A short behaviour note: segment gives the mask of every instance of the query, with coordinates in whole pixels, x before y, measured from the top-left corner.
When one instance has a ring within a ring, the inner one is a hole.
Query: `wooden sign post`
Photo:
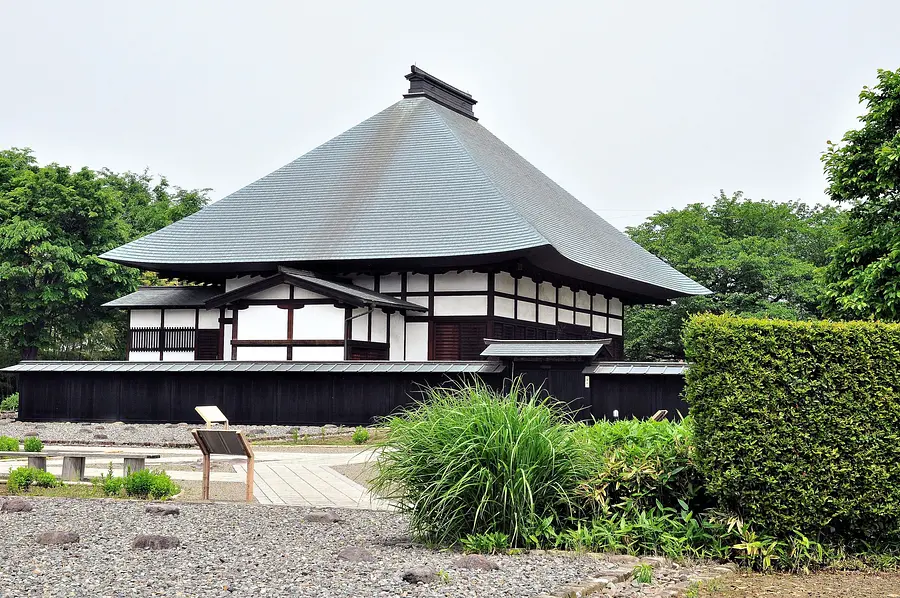
[[[203,455],[202,500],[209,500],[209,492],[211,455],[243,456],[247,457],[246,502],[253,502],[254,476],[254,465],[255,459],[253,450],[249,443],[240,431],[236,430],[194,429],[192,433]]]

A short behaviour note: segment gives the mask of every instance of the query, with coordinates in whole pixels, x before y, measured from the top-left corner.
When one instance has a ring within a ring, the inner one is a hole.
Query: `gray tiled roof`
[[[184,307],[203,307],[205,302],[211,298],[223,292],[222,287],[176,286],[168,286],[166,287],[140,287],[134,292],[106,303],[103,307],[120,308]]]
[[[497,362],[436,362],[343,361],[339,362],[261,361],[201,361],[179,362],[83,361],[24,361],[0,371],[13,373],[32,372],[154,372],[177,373],[200,372],[277,372],[300,373],[410,373],[421,374],[444,373],[476,373],[485,374],[502,372],[505,366]]]
[[[596,356],[604,346],[610,343],[610,339],[586,340],[504,340],[484,339],[488,346],[480,355],[487,357],[531,357],[535,358],[550,357],[579,357],[592,358]]]
[[[104,254],[105,258],[125,264],[159,270],[240,264],[267,265],[356,260],[443,258],[517,252],[549,247],[577,266],[653,287],[655,296],[666,297],[708,293],[705,288],[653,256],[569,194],[477,122],[421,96],[400,101],[298,159],[183,220]]]
[[[589,366],[583,370],[583,374],[633,375],[684,375],[688,368],[688,364],[680,362],[598,362]]]

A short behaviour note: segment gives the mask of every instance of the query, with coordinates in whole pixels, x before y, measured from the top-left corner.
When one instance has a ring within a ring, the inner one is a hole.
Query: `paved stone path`
[[[337,472],[332,466],[363,463],[374,457],[374,451],[367,449],[351,452],[279,452],[275,446],[272,450],[256,449],[254,496],[260,504],[310,506],[324,508],[351,508],[385,510],[390,508],[386,502],[371,495],[364,486]],[[163,455],[160,459],[147,459],[147,467],[166,469],[167,464],[194,463],[202,458],[200,451],[192,449],[175,449],[68,446],[54,445],[47,450],[66,450],[74,452],[98,453],[97,458],[87,458],[85,475],[90,479],[105,474],[112,460],[115,475],[122,475],[121,458],[116,458],[115,452],[145,452]],[[246,460],[222,458],[221,461],[233,461],[234,471],[212,471],[210,480],[225,482],[246,482]],[[174,480],[202,480],[202,471],[167,470]],[[26,460],[0,460],[0,473],[5,474],[11,469],[27,465]],[[61,474],[62,458],[49,458],[47,470],[57,475]],[[214,462],[221,460],[213,456]]]

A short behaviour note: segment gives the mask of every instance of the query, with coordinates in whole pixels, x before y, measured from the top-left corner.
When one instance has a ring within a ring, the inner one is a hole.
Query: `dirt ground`
[[[703,598],[754,598],[758,597],[809,598],[817,597],[838,598],[900,598],[900,573],[872,573],[841,572],[837,573],[820,573],[809,575],[789,575],[785,574],[773,575],[745,574],[733,576],[710,588],[703,589],[698,595]]]

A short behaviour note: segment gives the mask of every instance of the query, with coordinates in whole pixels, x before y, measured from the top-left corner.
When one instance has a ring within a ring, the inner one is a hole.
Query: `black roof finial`
[[[410,73],[405,76],[410,83],[409,93],[404,94],[403,98],[425,97],[474,120],[479,120],[474,116],[473,107],[477,102],[471,95],[456,88],[413,65]]]

